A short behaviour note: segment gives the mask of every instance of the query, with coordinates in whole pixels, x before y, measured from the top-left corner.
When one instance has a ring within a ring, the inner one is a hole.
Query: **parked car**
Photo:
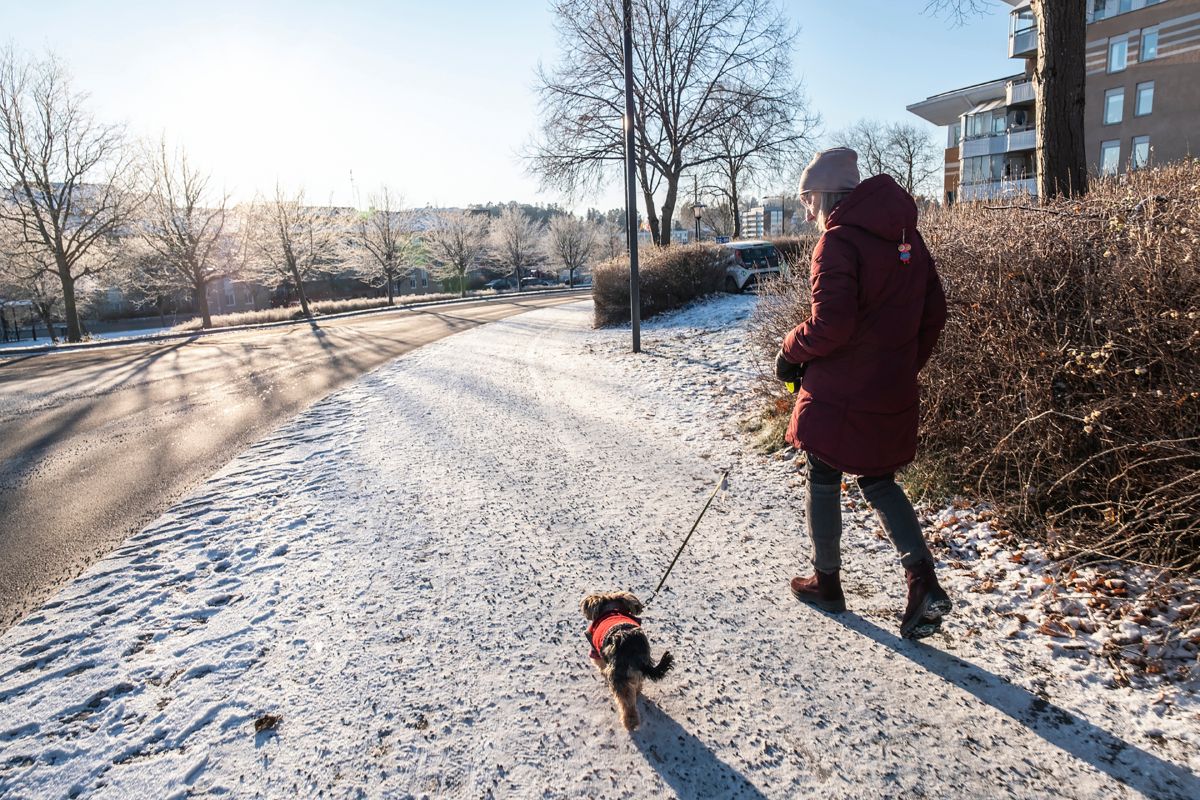
[[[723,244],[730,252],[730,259],[726,270],[725,290],[734,294],[756,286],[763,280],[779,276],[781,272],[779,253],[772,243],[762,240],[742,240]]]
[[[498,278],[484,284],[484,288],[491,289],[495,291],[505,291],[513,289],[514,285],[511,280],[504,278]]]
[[[542,278],[528,277],[521,280],[521,284],[522,288],[537,288],[555,285],[549,281]]]

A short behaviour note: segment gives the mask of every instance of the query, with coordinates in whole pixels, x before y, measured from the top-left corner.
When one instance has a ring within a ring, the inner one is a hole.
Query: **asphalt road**
[[[451,305],[321,321],[318,326],[299,325],[224,333],[170,341],[0,359],[0,631],[5,630],[129,535],[136,532],[266,432],[331,391],[395,357],[442,337],[534,308],[578,300],[578,294]]]

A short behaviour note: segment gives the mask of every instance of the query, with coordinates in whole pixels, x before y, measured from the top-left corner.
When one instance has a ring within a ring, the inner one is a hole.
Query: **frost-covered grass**
[[[212,317],[213,327],[217,328],[259,324],[304,319],[299,305],[284,307],[217,315]],[[389,301],[385,298],[353,298],[341,300],[315,301],[309,304],[314,316],[318,316],[389,307]],[[398,295],[395,299],[394,307],[401,307],[413,303],[434,302],[459,298],[458,293],[435,293],[418,295]],[[196,318],[173,327],[173,332],[184,332],[202,329],[202,319]],[[497,294],[489,289],[468,293],[472,297],[488,297]]]

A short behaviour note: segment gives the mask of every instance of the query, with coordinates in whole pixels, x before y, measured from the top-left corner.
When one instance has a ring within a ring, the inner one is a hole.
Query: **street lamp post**
[[[623,0],[623,56],[625,95],[624,134],[625,144],[626,198],[627,233],[630,264],[630,288],[632,347],[634,353],[640,353],[640,292],[638,270],[638,252],[634,142],[634,118],[632,31],[632,0]]]
[[[697,243],[701,240],[701,232],[700,228],[701,222],[702,212],[705,207],[703,204],[695,203],[694,202],[693,209],[695,220],[695,234]]]

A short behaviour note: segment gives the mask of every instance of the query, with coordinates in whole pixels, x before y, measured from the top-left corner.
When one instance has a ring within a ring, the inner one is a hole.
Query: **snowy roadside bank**
[[[1136,687],[1103,688],[1100,669],[1067,670],[1040,639],[1007,639],[994,594],[966,592],[997,540],[962,509],[937,512],[963,566],[948,570],[968,605],[947,623],[948,635],[926,644],[900,641],[895,633],[902,575],[868,511],[852,498],[844,517],[851,613],[834,618],[797,605],[785,583],[801,567],[803,482],[790,461],[753,453],[737,431],[755,375],[742,329],[754,298],[727,297],[645,325],[642,356],[629,354],[627,331],[592,331],[588,301],[536,311],[456,335],[415,351],[327,398],[253,447],[0,640],[0,794],[7,796],[265,796],[532,797],[848,797],[1197,796],[1199,762],[1195,694],[1177,686],[1169,704]],[[626,735],[588,658],[577,602],[590,589],[628,588],[646,597],[723,468],[731,485],[710,511],[645,621],[655,652],[672,649],[679,669],[645,692],[642,729]],[[1025,595],[999,581],[1016,609]]]
[[[74,344],[42,337],[29,343],[21,341],[0,343],[0,357],[14,357],[57,352],[68,352],[87,349],[183,339],[262,328],[286,327],[313,324],[310,320],[301,318],[270,322],[262,322],[180,331],[178,326],[131,331],[118,331],[94,334],[89,341]],[[314,316],[316,323],[332,320],[385,313],[391,313],[466,303],[510,301],[521,298],[516,294],[493,293],[481,296],[401,304]],[[559,294],[582,293],[580,289],[555,289],[524,290],[530,296],[542,296]]]

